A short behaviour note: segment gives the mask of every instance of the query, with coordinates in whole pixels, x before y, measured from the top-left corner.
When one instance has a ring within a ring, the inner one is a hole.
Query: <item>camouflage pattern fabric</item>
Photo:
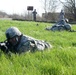
[[[18,53],[20,53],[29,51],[42,50],[46,49],[47,48],[52,48],[52,46],[46,42],[41,40],[38,40],[34,38],[24,35],[21,37],[21,39],[19,45],[15,48]]]
[[[70,31],[71,29],[71,25],[65,21],[68,20],[64,18],[64,14],[65,14],[63,10],[61,10],[59,17],[59,21],[57,23],[50,27],[47,27],[46,30],[57,31],[61,31],[65,30]]]

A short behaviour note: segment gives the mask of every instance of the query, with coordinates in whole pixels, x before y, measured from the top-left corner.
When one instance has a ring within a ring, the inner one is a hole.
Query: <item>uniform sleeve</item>
[[[30,41],[26,41],[28,42],[23,43],[19,49],[19,53],[25,52],[29,52],[34,50],[36,48],[35,44]]]

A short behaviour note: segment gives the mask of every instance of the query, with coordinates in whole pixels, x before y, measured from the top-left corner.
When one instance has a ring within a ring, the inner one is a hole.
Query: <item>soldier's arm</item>
[[[17,53],[27,52],[34,51],[34,50],[36,47],[34,43],[30,41],[28,41],[24,43],[18,48],[19,50],[18,49],[19,52]]]

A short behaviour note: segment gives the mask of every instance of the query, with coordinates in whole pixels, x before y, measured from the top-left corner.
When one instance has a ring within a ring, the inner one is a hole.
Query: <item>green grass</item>
[[[4,41],[6,39],[5,34],[6,29],[12,26],[14,26],[18,27],[21,32],[26,35],[28,35],[40,40],[44,40],[50,43],[53,47],[52,49],[43,51],[44,52],[37,52],[39,51],[32,53],[24,53],[20,55],[16,54],[7,55],[0,51],[0,75],[76,75],[76,32],[69,32],[65,31],[57,32],[47,31],[44,29],[48,26],[50,26],[53,24],[49,23],[45,23],[26,21],[14,21],[0,20],[0,41]],[[73,24],[72,29],[76,30],[76,26],[74,25]],[[39,24],[39,26],[36,25]]]

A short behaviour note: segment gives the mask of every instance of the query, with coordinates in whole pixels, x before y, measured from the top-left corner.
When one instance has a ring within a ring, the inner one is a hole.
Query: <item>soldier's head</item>
[[[5,33],[7,39],[12,45],[16,45],[18,43],[19,39],[19,38],[22,34],[19,30],[19,29],[15,27],[11,27],[7,29]]]

